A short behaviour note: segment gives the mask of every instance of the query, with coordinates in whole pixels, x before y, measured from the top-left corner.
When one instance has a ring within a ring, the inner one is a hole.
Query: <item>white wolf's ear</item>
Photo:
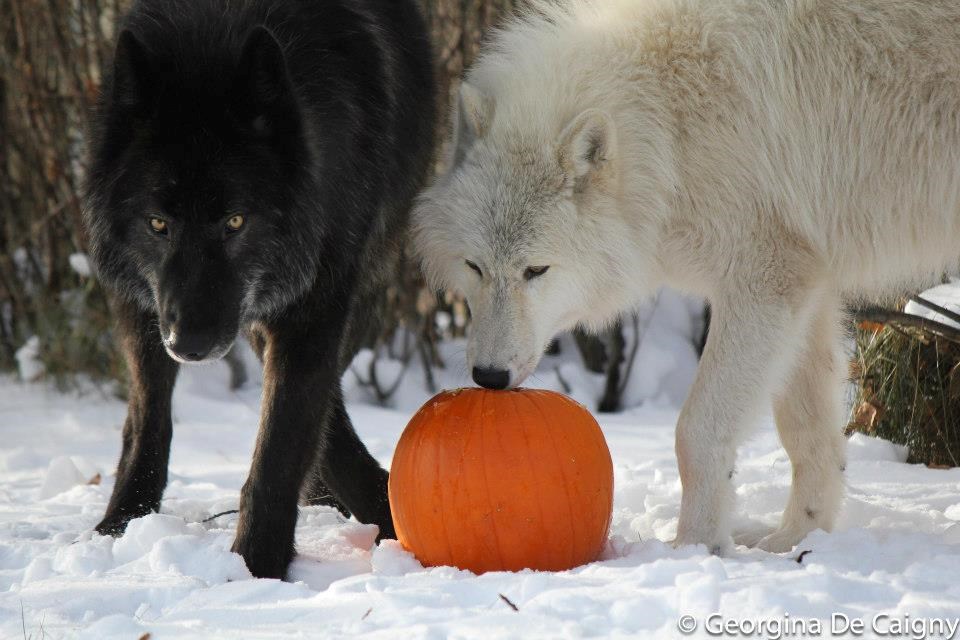
[[[494,113],[494,101],[477,88],[465,81],[459,87],[456,107],[453,114],[453,128],[454,133],[453,148],[454,157],[452,162],[452,166],[457,166],[463,158],[467,151],[477,139],[483,137],[489,128]]]
[[[605,177],[611,170],[611,166],[616,154],[616,138],[613,120],[607,113],[599,109],[592,108],[582,112],[566,127],[560,135],[558,146],[559,160],[561,165],[571,178],[576,192],[582,191],[590,181]]]
[[[493,100],[476,87],[464,81],[459,88],[458,110],[461,127],[465,127],[473,137],[478,138],[483,137],[488,129],[493,116],[494,106]]]

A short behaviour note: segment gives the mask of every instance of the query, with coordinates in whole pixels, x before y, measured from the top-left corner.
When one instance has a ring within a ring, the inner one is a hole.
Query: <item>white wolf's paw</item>
[[[756,543],[756,547],[762,550],[772,553],[784,553],[792,550],[800,541],[804,539],[809,531],[796,528],[783,528],[777,530],[761,539]]]
[[[756,524],[735,532],[733,537],[735,544],[748,547],[755,547],[765,538],[776,532],[776,528],[765,525]]]
[[[699,536],[691,534],[683,534],[678,532],[677,536],[670,544],[675,548],[679,548],[684,546],[702,544],[706,546],[708,550],[712,555],[723,556],[729,555],[733,548],[733,539],[729,536]]]

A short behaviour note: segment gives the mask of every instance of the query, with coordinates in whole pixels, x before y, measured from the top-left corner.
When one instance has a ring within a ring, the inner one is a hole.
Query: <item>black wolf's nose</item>
[[[472,371],[473,380],[479,385],[485,388],[498,390],[504,389],[509,385],[510,379],[510,373],[506,370],[487,368],[474,367]]]
[[[175,334],[177,338],[172,342],[168,342],[167,345],[176,355],[184,360],[196,362],[204,360],[212,350],[213,340],[208,336],[201,334]]]

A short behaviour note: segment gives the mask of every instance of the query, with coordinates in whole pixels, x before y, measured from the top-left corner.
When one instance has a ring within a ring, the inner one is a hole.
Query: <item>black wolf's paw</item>
[[[101,521],[95,528],[98,533],[105,536],[120,537],[124,534],[128,524],[132,520],[147,515],[155,510],[146,507],[127,510],[117,510],[107,513]]]
[[[397,537],[393,522],[388,511],[386,521],[376,522],[379,528],[379,532],[376,538],[376,543],[378,543],[385,539],[396,539]]]
[[[256,535],[239,531],[231,550],[241,555],[252,575],[257,578],[265,578],[284,579],[289,565],[294,555],[293,540],[280,541],[268,532]]]

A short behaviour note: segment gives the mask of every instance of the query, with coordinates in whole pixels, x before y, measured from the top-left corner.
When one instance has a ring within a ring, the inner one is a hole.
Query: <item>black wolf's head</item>
[[[304,292],[316,274],[319,249],[317,220],[303,224],[305,182],[310,180],[310,149],[306,142],[306,125],[281,47],[269,30],[260,26],[237,33],[228,29],[206,39],[201,31],[182,33],[155,20],[124,30],[118,39],[112,78],[107,78],[94,132],[86,211],[93,257],[101,280],[125,296],[157,312],[165,347],[171,356],[185,362],[221,357],[231,346],[242,323],[275,312]]]

